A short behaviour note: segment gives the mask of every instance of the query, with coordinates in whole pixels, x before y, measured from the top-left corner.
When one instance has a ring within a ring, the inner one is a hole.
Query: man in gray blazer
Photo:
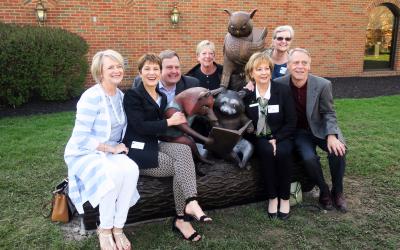
[[[161,78],[158,86],[161,92],[165,93],[169,102],[174,99],[175,96],[184,90],[194,87],[199,87],[200,85],[199,80],[193,77],[187,76],[183,76],[181,72],[180,60],[178,55],[175,51],[169,50],[163,50],[159,55],[162,61],[162,65]],[[132,88],[138,86],[141,82],[140,76],[136,76],[134,80]]]
[[[347,212],[347,204],[343,194],[343,179],[345,168],[345,161],[346,147],[344,138],[338,126],[336,115],[333,105],[332,89],[331,82],[326,79],[310,74],[311,57],[308,51],[299,47],[290,51],[288,65],[289,74],[274,80],[277,82],[282,83],[290,86],[296,106],[297,118],[297,128],[294,137],[295,143],[295,147],[303,161],[307,172],[311,178],[318,186],[320,190],[319,202],[325,210],[331,210],[334,206],[340,211]],[[324,178],[319,158],[316,152],[316,145],[328,153],[329,164],[332,181],[332,188],[331,193]]]

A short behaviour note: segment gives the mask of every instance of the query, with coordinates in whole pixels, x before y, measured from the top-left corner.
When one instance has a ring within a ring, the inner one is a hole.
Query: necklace
[[[110,103],[112,108],[113,113],[119,125],[122,125],[124,122],[125,121],[124,118],[123,108],[121,99],[120,97],[119,99],[119,94],[117,90],[115,96],[117,96],[118,98],[120,109],[122,112],[121,117],[118,116],[118,112],[117,112],[112,100],[111,99],[111,98],[106,92],[103,86],[100,84],[106,97]]]
[[[123,111],[120,118],[118,115],[118,111],[117,113],[115,106],[114,108],[113,102],[110,97],[110,96],[107,95],[106,97],[107,97],[111,105],[113,113],[116,118],[117,121],[119,125],[122,125],[124,122],[124,116]],[[118,98],[120,108],[121,112],[123,109],[121,99],[122,98]],[[118,94],[119,93],[115,94],[118,95]]]

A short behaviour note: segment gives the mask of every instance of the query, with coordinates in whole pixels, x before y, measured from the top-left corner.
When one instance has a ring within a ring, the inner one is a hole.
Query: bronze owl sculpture
[[[223,70],[221,82],[221,87],[231,89],[237,91],[241,89],[246,84],[244,74],[244,67],[252,54],[256,52],[264,50],[265,46],[265,40],[267,33],[267,28],[253,28],[252,19],[257,10],[256,8],[250,13],[242,11],[232,12],[229,10],[223,10],[229,14],[228,32],[225,37],[223,51],[224,57]]]

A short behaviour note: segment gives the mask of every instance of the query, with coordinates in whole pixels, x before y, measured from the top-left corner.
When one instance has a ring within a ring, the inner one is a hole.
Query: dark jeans
[[[267,196],[268,199],[280,198],[285,200],[289,199],[290,195],[290,185],[291,175],[292,157],[293,141],[290,139],[286,139],[281,141],[277,143],[276,156],[273,155],[273,147],[266,138],[255,138],[255,148],[258,156],[260,160],[260,164],[263,173],[266,186]]]
[[[332,193],[339,193],[343,192],[343,179],[345,168],[345,156],[337,156],[333,153],[329,153],[327,146],[327,140],[318,138],[313,135],[311,131],[304,130],[299,128],[294,135],[295,150],[297,151],[303,162],[307,173],[310,177],[319,187],[321,192],[326,194],[329,190],[329,188],[325,181],[322,170],[319,158],[316,151],[316,146],[317,146],[329,154],[327,156],[329,165],[332,181]]]

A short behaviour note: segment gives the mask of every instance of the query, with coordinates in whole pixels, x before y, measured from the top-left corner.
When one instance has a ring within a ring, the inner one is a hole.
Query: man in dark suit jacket
[[[200,85],[199,80],[193,77],[187,76],[182,76],[179,57],[177,53],[171,50],[163,50],[159,55],[162,61],[162,67],[161,78],[159,84],[159,90],[165,94],[166,94],[168,102],[174,99],[175,96],[184,90],[193,87],[199,87]],[[134,80],[132,88],[137,86],[142,82],[138,75]]]
[[[309,52],[304,49],[297,48],[290,51],[289,56],[288,69],[290,74],[276,79],[276,81],[290,86],[295,101],[298,120],[294,136],[296,149],[299,153],[303,161],[307,172],[319,187],[320,193],[319,201],[324,209],[331,210],[334,206],[340,211],[347,212],[347,204],[343,194],[343,179],[345,168],[345,159],[346,147],[344,138],[338,126],[336,115],[333,105],[332,89],[331,82],[326,79],[309,74],[310,69],[311,59]],[[316,146],[327,152],[332,181],[332,191],[330,192],[327,184],[324,179],[318,155],[316,153]]]

